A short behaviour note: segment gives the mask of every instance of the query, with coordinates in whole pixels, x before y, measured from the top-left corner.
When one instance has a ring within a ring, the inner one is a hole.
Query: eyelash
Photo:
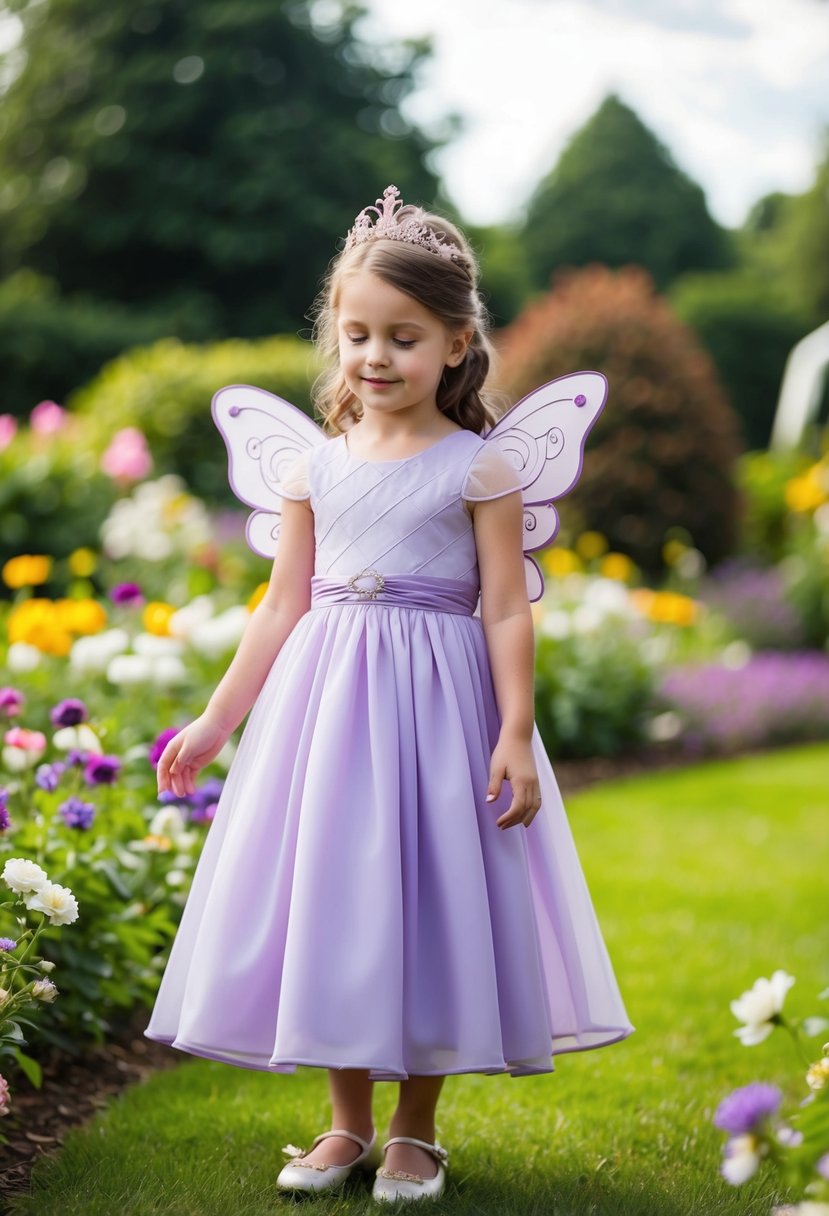
[[[415,344],[415,340],[405,340],[393,338],[392,340],[396,345],[402,349],[411,349]],[[365,336],[350,336],[349,341],[353,344],[361,344],[366,340]]]

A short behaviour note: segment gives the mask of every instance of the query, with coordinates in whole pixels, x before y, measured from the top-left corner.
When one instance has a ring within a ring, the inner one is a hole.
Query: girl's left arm
[[[523,500],[519,490],[499,498],[474,503],[473,518],[481,587],[481,618],[486,639],[497,702],[502,724],[498,742],[492,754],[487,802],[498,798],[504,778],[508,779],[512,788],[512,804],[496,822],[503,829],[522,823],[528,827],[541,805],[539,780],[531,746],[534,724],[534,628],[526,587],[523,547]]]

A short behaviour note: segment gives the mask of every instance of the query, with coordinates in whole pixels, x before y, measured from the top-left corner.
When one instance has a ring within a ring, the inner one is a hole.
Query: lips
[[[390,381],[378,378],[366,377],[362,377],[363,381],[368,384],[378,386],[384,386],[393,384],[396,381]]]

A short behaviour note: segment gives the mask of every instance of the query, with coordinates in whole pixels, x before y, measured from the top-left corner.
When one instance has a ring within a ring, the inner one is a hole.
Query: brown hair
[[[368,271],[415,300],[433,314],[451,333],[472,329],[474,334],[458,367],[445,367],[436,395],[439,410],[459,425],[478,434],[493,424],[499,412],[484,387],[494,353],[487,337],[488,317],[477,287],[479,266],[465,238],[449,221],[429,213],[421,217],[430,228],[460,250],[460,257],[445,258],[418,244],[380,237],[372,238],[338,254],[332,262],[314,309],[314,342],[327,365],[313,386],[313,401],[328,433],[341,434],[362,417],[362,405],[347,387],[338,362],[337,311],[341,286],[348,277],[358,271]],[[404,209],[398,215],[405,219]]]

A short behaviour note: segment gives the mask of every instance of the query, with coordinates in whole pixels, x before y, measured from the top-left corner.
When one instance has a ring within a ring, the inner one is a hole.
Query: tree
[[[590,120],[571,139],[553,170],[542,180],[530,202],[523,234],[539,287],[546,287],[555,268],[599,262],[614,267],[636,263],[648,269],[660,290],[683,271],[722,268],[731,265],[732,255],[727,235],[709,215],[702,189],[677,167],[670,154],[630,108],[615,95],[608,96]]]
[[[420,42],[383,49],[363,47],[354,30],[362,11],[354,4],[327,4],[325,27],[314,23],[322,8],[308,0],[202,0],[108,0],[8,0],[23,24],[22,46],[0,58],[0,78],[7,79],[0,124],[0,278],[26,266],[58,281],[63,291],[152,310],[162,300],[168,311],[191,306],[204,321],[205,337],[230,333],[244,337],[301,327],[321,274],[356,213],[393,181],[411,201],[429,201],[435,194],[435,178],[422,162],[435,143],[401,118],[399,103],[413,87],[413,74],[429,48]]]

